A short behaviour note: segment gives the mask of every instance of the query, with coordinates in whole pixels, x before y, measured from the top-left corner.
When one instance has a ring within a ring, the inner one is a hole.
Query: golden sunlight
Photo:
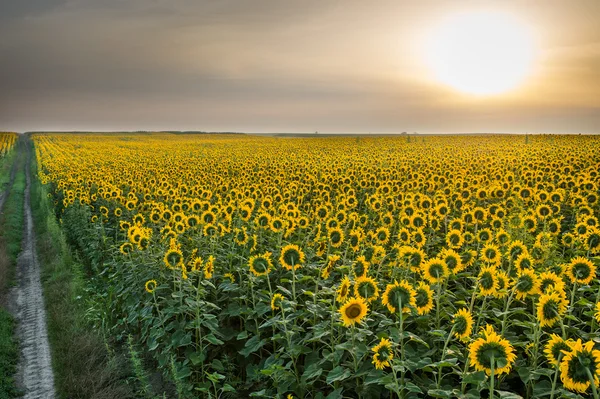
[[[534,59],[535,46],[531,32],[525,25],[510,15],[499,12],[481,11],[455,14],[448,17],[432,30],[425,48],[427,62],[436,79],[443,84],[465,93],[484,96],[504,93],[518,87],[530,73]]]

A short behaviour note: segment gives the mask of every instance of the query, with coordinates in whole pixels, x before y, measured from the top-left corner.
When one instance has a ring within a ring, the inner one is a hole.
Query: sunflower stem
[[[573,284],[569,306],[568,314],[571,315],[573,311],[574,307],[574,300],[577,284],[577,282],[574,282]],[[571,319],[570,317],[567,322],[567,326],[570,327]]]
[[[588,366],[585,367],[586,373],[590,382],[591,388],[592,386],[592,391],[594,398],[595,399],[599,399],[599,397],[596,386],[594,377],[591,372]]]
[[[405,376],[405,372],[404,370],[405,364],[404,360],[405,360],[404,348],[403,339],[404,341],[403,322],[403,316],[402,299],[400,296],[399,301],[399,311],[400,333],[400,350],[401,368],[402,366],[401,373],[400,386],[403,387],[405,386],[404,380]]]
[[[294,303],[294,307],[296,307],[297,303],[296,302],[296,294],[295,279],[296,281],[295,274],[295,267],[293,259],[292,260],[292,294]]]
[[[550,399],[554,399],[555,391],[559,372],[560,368],[560,364],[562,357],[562,353],[559,353],[557,361],[557,363],[555,366],[555,371],[552,383],[551,393],[550,395]]]
[[[440,362],[443,362],[445,358],[446,350],[453,333],[454,333],[455,325],[453,325],[443,347]],[[442,373],[443,367],[441,364],[438,368],[437,389],[440,389],[442,378]]]
[[[436,329],[439,330],[440,328],[440,302],[441,296],[440,292],[441,288],[441,282],[438,281],[437,286],[436,308]]]
[[[469,313],[472,313],[478,288],[479,288],[479,280],[477,280],[475,285],[473,289],[473,292],[471,298],[469,309]]]
[[[514,286],[511,290],[510,294],[505,304],[504,313],[502,322],[501,327],[501,335],[505,336],[504,335],[506,327],[507,316],[508,314],[508,310],[511,304],[514,297]]]
[[[492,399],[494,398],[494,390],[495,370],[495,361],[493,353],[492,352],[491,358],[491,362],[490,385],[490,393],[489,398]]]

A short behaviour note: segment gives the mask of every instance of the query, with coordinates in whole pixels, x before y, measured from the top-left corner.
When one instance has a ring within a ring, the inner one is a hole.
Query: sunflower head
[[[464,342],[468,341],[472,331],[473,327],[473,318],[471,314],[468,309],[462,308],[454,314],[452,323],[453,323],[454,334],[456,338]]]
[[[583,257],[576,257],[570,262],[566,271],[567,275],[573,283],[588,284],[595,278],[596,274],[596,269],[594,265],[590,260]]]
[[[410,307],[416,307],[416,292],[407,280],[402,280],[399,282],[396,281],[392,284],[388,284],[382,296],[382,304],[385,305],[392,314],[398,312],[398,306],[402,305],[402,312],[406,313],[410,312]]]
[[[430,286],[424,282],[420,282],[418,286],[415,290],[416,293],[415,300],[417,312],[420,315],[428,314],[432,310],[434,306],[433,301],[433,292]]]
[[[557,291],[551,291],[547,294],[545,293],[541,295],[537,304],[537,317],[541,327],[545,327],[546,326],[551,327],[566,313],[568,302],[564,295],[560,295]]]
[[[365,256],[359,256],[354,262],[352,265],[352,269],[355,277],[358,278],[366,276],[368,272],[371,263],[366,260]]]
[[[183,257],[182,253],[179,249],[175,248],[170,248],[165,254],[163,260],[166,266],[171,269],[175,269],[179,267],[183,264]]]
[[[391,367],[391,362],[394,356],[393,353],[392,345],[389,339],[382,338],[379,343],[375,346],[370,349],[374,352],[372,362],[375,366],[376,369],[382,370],[386,367]]]
[[[539,279],[533,270],[529,269],[525,269],[520,272],[515,282],[515,296],[519,299],[523,299],[529,296],[537,294],[539,291]]]
[[[428,261],[422,264],[422,269],[423,277],[431,283],[441,282],[444,278],[448,277],[449,273],[448,268],[445,261],[439,258],[435,258]]]
[[[336,301],[340,303],[344,303],[347,299],[349,295],[350,291],[351,284],[350,280],[348,276],[344,276],[337,290],[337,294]]]
[[[214,271],[214,263],[215,259],[213,255],[210,255],[208,259],[204,265],[204,276],[207,280],[208,279],[212,278]]]
[[[354,292],[355,296],[364,299],[368,303],[373,301],[379,297],[379,293],[378,285],[374,278],[368,277],[363,276],[356,279],[354,286]]]
[[[570,390],[583,393],[587,391],[590,385],[589,372],[594,379],[595,385],[599,386],[600,366],[600,351],[594,349],[594,341],[589,341],[584,344],[579,338],[576,342],[570,345],[570,351],[565,351],[562,360],[560,364],[561,380],[566,388]]]
[[[339,310],[339,312],[341,315],[344,326],[348,327],[352,326],[356,323],[360,323],[361,321],[366,315],[368,311],[368,306],[364,299],[359,297],[352,297],[347,300]]]
[[[336,266],[337,266],[341,259],[342,258],[338,255],[329,255],[328,259],[325,265],[322,269],[321,273],[321,277],[325,280],[329,278],[330,274],[334,271]]]
[[[492,359],[495,364],[495,374],[500,374],[509,372],[516,359],[513,348],[509,341],[503,338],[495,332],[492,326],[488,325],[482,331],[482,336],[469,345],[469,359],[477,371],[485,371],[489,376],[491,372]]]
[[[305,260],[305,256],[303,251],[296,245],[290,244],[282,248],[280,257],[279,261],[282,266],[288,270],[296,269],[301,267]]]
[[[495,295],[499,288],[499,282],[497,276],[497,272],[495,266],[488,266],[482,268],[479,274],[478,279],[480,294],[483,296],[491,295]]]
[[[157,284],[156,280],[148,280],[145,284],[145,290],[149,293],[153,293],[155,290],[157,286]]]
[[[263,276],[268,274],[271,270],[273,266],[271,258],[272,253],[268,252],[263,253],[265,254],[251,256],[248,263],[249,269],[254,276]]]
[[[564,356],[563,351],[570,351],[570,346],[575,342],[572,340],[563,340],[559,335],[555,334],[551,334],[551,338],[546,344],[544,348],[544,352],[548,361],[551,365],[558,366],[560,362],[560,359]]]
[[[284,299],[283,295],[279,293],[276,293],[272,296],[271,301],[271,309],[274,311],[280,309],[282,305],[282,303]]]

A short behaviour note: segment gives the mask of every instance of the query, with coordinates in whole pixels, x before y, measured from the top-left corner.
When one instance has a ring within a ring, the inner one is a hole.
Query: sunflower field
[[[177,397],[352,398],[597,398],[600,387],[600,282],[596,271],[600,263],[600,136],[452,136],[275,138],[244,135],[154,134],[34,134],[39,176],[68,239],[88,265],[89,317],[106,336],[135,347],[143,354],[145,370],[158,370]]]
[[[0,132],[0,159],[4,158],[13,147],[18,139],[18,135],[16,133],[4,132]]]

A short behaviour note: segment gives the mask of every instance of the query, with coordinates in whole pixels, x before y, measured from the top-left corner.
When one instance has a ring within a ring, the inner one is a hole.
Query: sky
[[[250,0],[1,0],[0,5],[0,130],[20,131],[111,130],[186,130],[254,132],[393,133],[406,132],[432,133],[475,132],[600,133],[600,0],[415,1],[409,0],[280,1]],[[481,9],[511,15],[527,27],[537,48],[528,74],[517,88],[499,95],[477,96],[462,92],[437,80],[426,60],[428,38],[448,15]]]

